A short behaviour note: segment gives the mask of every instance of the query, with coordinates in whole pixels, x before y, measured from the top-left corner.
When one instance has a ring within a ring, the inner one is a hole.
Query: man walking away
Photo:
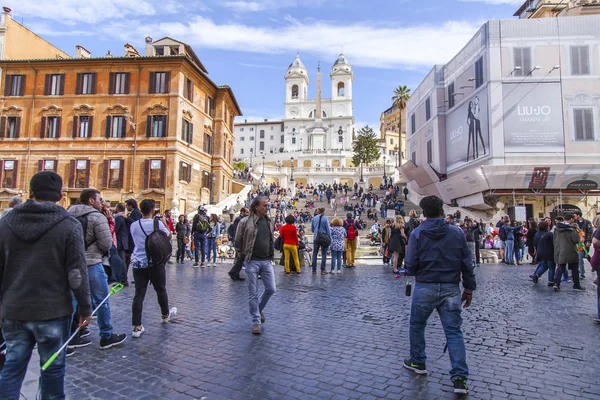
[[[127,255],[129,251],[129,230],[126,219],[125,214],[125,207],[122,203],[118,203],[115,207],[116,214],[115,217],[115,234],[117,241],[117,248],[119,256],[122,260],[125,267],[124,273],[122,277],[121,281],[125,286],[129,286],[127,274],[128,270],[128,264],[126,263]]]
[[[30,182],[30,199],[15,209],[0,221],[0,296],[2,300],[3,330],[7,346],[6,361],[0,377],[0,400],[18,400],[33,348],[37,343],[40,360],[40,366],[44,365],[49,359],[67,340],[73,311],[72,293],[79,304],[79,326],[86,326],[91,319],[92,310],[82,228],[80,223],[61,207],[55,204],[62,198],[62,178],[52,171],[43,171],[34,175]],[[64,384],[66,365],[66,353],[62,352],[50,367],[41,373],[39,384],[42,399],[65,399]]]
[[[13,208],[17,206],[18,205],[22,204],[22,201],[20,197],[16,196],[13,197],[9,199],[8,208],[4,209],[0,215],[0,219],[4,217],[13,210]]]
[[[587,220],[582,217],[582,212],[578,210],[574,212],[575,218],[579,228],[584,234],[584,241],[585,251],[578,251],[578,263],[579,267],[580,279],[585,279],[585,265],[584,261],[585,255],[589,253],[594,231],[591,221]],[[588,261],[590,260],[589,255],[587,255]]]
[[[253,324],[252,333],[259,336],[262,330],[260,325],[266,321],[263,311],[270,298],[276,291],[275,278],[272,263],[274,252],[273,236],[274,228],[273,223],[267,215],[269,203],[268,196],[257,196],[252,202],[250,208],[250,215],[239,222],[235,237],[235,250],[243,256],[249,287],[249,309]],[[258,296],[258,278],[259,274],[266,290]]]
[[[166,276],[164,263],[160,265],[155,265],[150,263],[146,252],[146,239],[154,231],[154,225],[153,212],[155,208],[155,200],[147,199],[139,203],[143,218],[135,222],[131,227],[131,232],[134,242],[134,249],[132,255],[132,264],[135,287],[135,294],[132,306],[132,322],[133,328],[132,337],[139,338],[145,330],[142,324],[142,317],[143,303],[149,281],[155,289],[162,315],[162,323],[168,323],[176,315],[177,311],[176,307],[169,308],[166,287]],[[163,216],[158,222],[158,228],[171,240],[171,234],[167,228],[165,217]]]
[[[86,261],[88,268],[89,283],[92,300],[95,304],[100,304],[109,294],[107,277],[102,264],[102,257],[109,250],[113,244],[107,218],[101,213],[103,202],[100,192],[95,189],[84,189],[80,195],[80,204],[71,207],[68,212],[78,220],[84,228],[84,242],[86,250]],[[126,340],[127,334],[114,334],[111,317],[110,300],[107,300],[98,311],[98,323],[100,330],[100,349],[107,349],[122,343]],[[79,337],[78,339],[85,341],[88,339]]]
[[[327,218],[324,214],[326,209],[322,208],[319,208],[312,221],[313,241],[314,246],[312,264],[312,273],[316,275],[317,257],[320,249],[321,252],[321,274],[323,275],[327,274],[326,268],[327,250],[329,246],[325,246],[321,243],[318,243],[317,237],[318,237],[320,232],[325,237],[331,239],[331,232],[329,222]]]
[[[585,290],[580,285],[578,260],[579,258],[576,246],[581,239],[575,227],[575,219],[574,215],[570,213],[565,213],[564,218],[558,217],[556,219],[557,223],[553,238],[554,250],[554,258],[557,265],[554,280],[554,291],[560,292],[561,276],[567,267],[571,270],[573,277],[573,289],[579,291]]]
[[[204,206],[200,205],[197,213],[194,217],[192,223],[192,232],[195,250],[195,262],[192,266],[197,268],[199,265],[199,252],[201,257],[201,262],[200,267],[204,267],[205,260],[207,253],[207,234],[210,228],[209,220]]]
[[[461,301],[466,308],[471,304],[472,293],[476,288],[471,251],[468,246],[465,236],[459,227],[453,226],[444,220],[443,201],[435,196],[427,196],[419,202],[426,220],[411,233],[405,262],[409,275],[415,276],[416,282],[412,302],[409,333],[410,339],[410,357],[404,360],[404,367],[419,374],[426,374],[425,329],[428,319],[434,310],[438,312],[445,334],[452,368],[450,374],[454,388],[454,394],[468,394],[467,380],[469,371],[466,361],[466,350],[462,332]],[[461,296],[460,283],[462,275],[463,291]],[[457,249],[449,252],[448,249]]]
[[[244,261],[244,257],[242,253],[236,251],[236,254],[233,265],[231,269],[228,273],[233,281],[244,281],[245,279],[240,276]],[[230,243],[234,243],[237,231],[238,226],[241,220],[246,217],[250,214],[249,209],[243,206],[240,210],[240,214],[234,221],[230,226],[228,233]]]
[[[133,199],[129,199],[125,202],[128,214],[129,213],[126,219],[127,224],[128,232],[130,232],[130,228],[132,223],[142,218],[142,214],[138,207],[137,200]],[[129,242],[128,249],[125,254],[125,262],[126,260],[125,269],[125,274],[127,278],[128,272],[131,259],[131,254],[133,250],[134,246],[133,239],[129,233]],[[126,285],[128,287],[128,281]]]

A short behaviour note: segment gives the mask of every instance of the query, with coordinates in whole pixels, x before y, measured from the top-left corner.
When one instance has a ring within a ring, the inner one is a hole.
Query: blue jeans
[[[598,319],[600,319],[600,285],[597,285],[597,297],[598,315]]]
[[[514,262],[514,240],[506,240],[505,257],[505,259],[506,263],[510,264]]]
[[[539,278],[544,272],[548,271],[548,282],[553,282],[554,280],[556,264],[552,261],[546,260],[541,260],[538,265],[537,269],[536,269],[535,273]]]
[[[244,263],[249,286],[249,311],[252,318],[253,325],[260,324],[260,312],[264,309],[270,298],[276,291],[276,287],[274,273],[271,260],[257,261],[259,260],[253,260]],[[258,293],[258,276],[260,273],[265,289],[259,297]]]
[[[466,361],[466,350],[461,327],[462,323],[461,310],[461,292],[458,284],[431,283],[423,283],[417,282],[414,289],[411,310],[409,334],[410,338],[410,356],[414,363],[425,364],[426,360],[425,329],[428,319],[434,310],[437,310],[445,333],[451,364],[450,376],[468,377],[468,367]]]
[[[327,251],[328,247],[323,247],[317,244],[314,244],[313,255],[312,264],[312,268],[313,272],[316,272],[317,258],[320,249],[321,253],[321,271],[325,271],[326,269],[326,265]]]
[[[336,264],[337,266],[337,271],[341,270],[342,263],[342,259],[343,251],[336,251],[332,250],[331,253],[331,272],[333,272],[336,268]]]
[[[585,277],[585,275],[584,252],[578,252],[578,262],[579,272],[581,276]]]
[[[108,295],[109,291],[107,281],[107,276],[101,263],[88,266],[89,283],[91,296],[94,307],[101,303]],[[97,312],[97,321],[100,331],[100,337],[107,338],[112,335],[113,331],[111,320],[110,300],[107,300]]]
[[[207,238],[207,262],[210,263],[211,259],[211,251],[213,256],[212,258],[214,264],[215,262],[216,264],[217,258],[216,239],[214,238]]]
[[[0,376],[0,400],[19,400],[21,387],[24,379],[34,346],[37,342],[41,367],[65,343],[69,336],[71,320],[71,315],[56,319],[44,321],[24,321],[3,319],[3,334],[5,338],[7,347],[6,362]],[[64,350],[46,371],[41,372],[39,383],[42,400],[52,400],[65,399],[64,382],[66,367],[66,354]]]
[[[194,244],[195,262],[198,263],[199,259],[199,252],[201,256],[201,262],[204,264],[207,251],[206,249],[207,241],[206,234],[195,232],[194,235]]]

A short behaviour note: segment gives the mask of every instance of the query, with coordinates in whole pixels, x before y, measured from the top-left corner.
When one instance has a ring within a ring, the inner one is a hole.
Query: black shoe
[[[580,286],[575,286],[574,285],[573,290],[578,291],[585,291],[585,288],[584,288]]]
[[[69,357],[74,354],[75,350],[73,348],[67,347],[66,352],[66,357]]]
[[[236,276],[232,272],[228,272],[228,274],[233,281],[237,281],[238,280]]]
[[[110,337],[106,338],[102,338],[100,342],[100,349],[107,349],[113,347],[122,343],[127,339],[127,335],[125,334],[112,334]]]
[[[405,368],[410,370],[420,375],[422,375],[427,374],[426,365],[424,364],[418,364],[413,362],[411,358],[406,358],[404,361],[403,365]]]
[[[580,275],[580,279],[583,280],[587,279],[586,278],[585,275]]]
[[[536,284],[538,283],[539,277],[535,274],[531,276],[533,283]]]
[[[91,344],[91,340],[84,338],[80,336],[75,336],[69,343],[68,347],[73,349],[78,348],[85,347]]]
[[[554,282],[548,282],[547,286],[549,287],[553,287],[554,286]]]
[[[455,394],[468,394],[467,379],[463,377],[458,377],[458,376],[452,378],[453,385],[454,389],[453,389]]]
[[[554,291],[556,292],[560,292],[561,290],[560,291],[560,286],[556,285],[554,287]]]
[[[92,333],[86,328],[82,328],[79,332],[79,337],[82,338],[89,336]]]

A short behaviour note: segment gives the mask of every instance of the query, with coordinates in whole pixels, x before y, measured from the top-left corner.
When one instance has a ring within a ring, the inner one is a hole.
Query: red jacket
[[[280,237],[283,237],[283,244],[293,245],[298,246],[298,234],[296,226],[293,224],[284,224],[280,229]]]

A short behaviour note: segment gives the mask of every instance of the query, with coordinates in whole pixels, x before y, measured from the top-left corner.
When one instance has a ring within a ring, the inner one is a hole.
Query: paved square
[[[170,304],[179,308],[178,323],[162,325],[154,291],[148,288],[143,320],[146,331],[139,339],[128,338],[123,346],[103,351],[98,348],[97,326],[92,326],[93,345],[80,349],[68,360],[66,391],[70,399],[346,399],[422,399],[455,398],[448,375],[450,367],[448,354],[442,354],[445,341],[439,318],[434,314],[427,329],[428,375],[418,377],[402,368],[402,360],[408,353],[408,328],[410,301],[404,294],[405,277],[396,281],[388,268],[375,265],[363,265],[339,275],[312,275],[305,270],[302,277],[285,277],[282,266],[276,266],[277,291],[265,310],[266,321],[262,336],[252,336],[246,283],[233,283],[227,275],[228,267],[192,269],[187,261],[185,266],[169,264],[167,280]],[[596,368],[600,359],[599,326],[592,323],[596,310],[596,293],[590,279],[583,281],[586,292],[574,292],[569,284],[564,284],[562,293],[554,293],[543,278],[536,287],[527,278],[534,268],[486,264],[477,270],[478,288],[471,307],[463,312],[468,362],[470,369],[470,399],[599,399],[600,393]],[[123,289],[112,301],[114,332],[131,332],[131,304],[134,288]]]

